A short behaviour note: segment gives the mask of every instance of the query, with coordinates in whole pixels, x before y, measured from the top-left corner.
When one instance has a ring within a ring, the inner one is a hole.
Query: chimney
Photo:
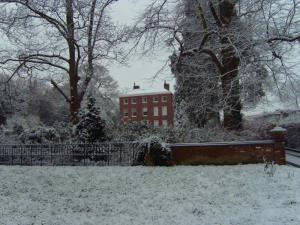
[[[140,86],[135,84],[135,81],[134,83],[133,90],[140,89]]]
[[[167,84],[165,80],[164,83],[164,89],[170,91],[170,84],[168,82]]]

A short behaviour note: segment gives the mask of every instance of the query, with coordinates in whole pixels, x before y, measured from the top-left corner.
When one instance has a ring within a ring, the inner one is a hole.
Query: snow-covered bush
[[[287,129],[287,143],[289,147],[296,148],[300,147],[300,112],[296,111],[291,111],[285,110],[287,111],[278,111],[273,113],[265,114],[258,115],[245,121],[244,124],[244,128],[240,135],[245,136],[251,136],[253,140],[258,139],[271,139],[270,130],[274,128],[277,125]]]
[[[6,116],[4,112],[2,111],[1,106],[0,104],[0,125],[7,123],[6,122]]]
[[[137,166],[146,164],[145,163],[145,157],[148,151],[148,143],[144,142],[140,142],[137,147],[136,150],[135,156],[134,157],[132,166]]]
[[[13,115],[12,117],[8,119],[6,125],[2,127],[2,135],[1,140],[0,138],[1,143],[10,144],[35,144],[58,143],[64,143],[71,139],[72,130],[70,126],[66,123],[55,123],[53,127],[48,127],[41,123],[38,117],[34,116]]]
[[[5,126],[7,130],[11,130],[11,131],[15,130],[16,131],[20,129],[26,130],[29,129],[39,126],[43,126],[43,125],[40,121],[40,119],[36,116],[25,116],[17,114],[16,114],[9,118],[8,118]]]
[[[245,137],[248,137],[248,139],[257,140],[266,140],[271,139],[270,130],[274,128],[276,125],[275,123],[271,123],[263,120],[261,119],[257,119],[253,120],[245,120],[243,130],[241,131],[241,135]]]
[[[19,138],[23,144],[41,144],[58,143],[60,139],[60,138],[57,132],[54,128],[44,127],[39,126],[28,130],[23,131],[19,136]]]
[[[142,122],[130,122],[132,123],[124,124],[120,124],[117,129],[114,130],[113,139],[115,141],[127,142],[134,141],[144,140],[144,139],[149,137],[150,136],[156,136],[163,140],[165,142],[169,143],[173,143],[180,142],[180,133],[176,128],[170,127],[155,127],[152,125],[148,125]]]
[[[300,123],[288,123],[290,124],[283,125],[284,128],[287,129],[287,146],[293,148],[300,148]]]
[[[144,123],[140,122],[130,122],[132,123],[125,124],[121,124],[114,130],[113,139],[114,141],[125,142],[136,141],[144,138],[144,136],[153,132],[151,127]]]
[[[163,142],[168,143],[175,143],[182,142],[181,137],[182,135],[179,130],[174,127],[164,127],[166,128],[161,128],[157,130],[157,132],[153,135],[155,135],[160,138]]]
[[[148,152],[145,158],[145,163],[146,165],[157,166],[171,166],[172,164],[171,156],[171,152],[169,148],[167,148],[160,138],[156,137],[150,137],[148,141],[148,148],[149,146]]]
[[[4,143],[5,137],[4,130],[2,129],[4,129],[1,125],[0,127],[0,144]]]
[[[53,125],[53,127],[57,132],[60,138],[60,142],[63,143],[67,143],[72,142],[72,125],[68,124],[70,123],[62,122],[55,122]]]
[[[206,128],[196,128],[182,131],[182,138],[183,142],[190,143],[212,142],[233,141],[239,140],[243,140],[246,139],[242,137],[238,135],[239,134],[233,131],[229,131],[221,128],[215,127],[217,128],[208,127],[204,127]]]
[[[140,144],[138,148],[139,150],[135,164],[136,165],[158,166],[170,166],[172,165],[171,152],[170,150],[159,137],[153,136],[151,137],[150,137],[140,141]]]
[[[106,132],[106,125],[105,121],[101,118],[100,114],[100,110],[97,108],[95,104],[96,100],[90,95],[87,102],[87,107],[79,112],[79,123],[76,125],[75,130],[76,142],[86,143],[101,142],[107,141],[110,139],[109,138]]]
[[[279,121],[279,125],[284,125],[291,124],[300,123],[300,111],[295,112],[295,111],[290,112],[286,111],[287,112],[281,112],[281,116]]]

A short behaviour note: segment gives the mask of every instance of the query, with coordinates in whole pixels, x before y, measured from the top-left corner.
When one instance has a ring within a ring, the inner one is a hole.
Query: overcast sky
[[[110,73],[119,83],[121,89],[132,88],[134,81],[138,84],[143,88],[147,89],[148,87],[161,88],[165,79],[173,84],[172,77],[169,67],[157,77],[153,79],[154,75],[160,70],[165,63],[171,53],[166,51],[164,52],[157,52],[154,56],[141,58],[140,54],[129,59],[128,66],[113,64],[109,66]],[[114,20],[121,24],[123,23],[132,24],[137,17],[143,10],[148,3],[149,5],[149,0],[121,0],[114,4],[113,9],[112,15]]]

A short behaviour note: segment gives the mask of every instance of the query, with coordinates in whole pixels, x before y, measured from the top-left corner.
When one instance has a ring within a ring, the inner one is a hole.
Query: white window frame
[[[128,105],[129,101],[128,102],[128,98],[124,99],[123,100],[124,105]]]
[[[159,97],[153,97],[153,101],[154,103],[158,103],[159,101]]]
[[[148,115],[148,107],[143,107],[142,112],[143,110],[143,117],[147,117]],[[146,115],[145,113],[146,111]]]
[[[155,127],[159,127],[160,125],[159,124],[159,120],[154,120],[153,123],[154,128]]]
[[[131,104],[137,104],[137,99],[136,98],[132,98],[131,100]],[[135,101],[134,102],[134,100],[135,100]]]
[[[127,118],[128,116],[129,118],[129,114],[128,109],[124,109],[123,116]],[[126,114],[127,112],[127,116]]]
[[[136,108],[132,108],[131,111],[132,118],[133,117],[137,117],[137,109]],[[135,116],[134,114],[135,112]]]
[[[153,107],[153,116],[159,116],[159,108],[160,107],[157,106]],[[156,111],[156,109],[157,109],[157,110]],[[157,112],[157,113],[156,114],[156,112]]]
[[[164,127],[168,127],[168,120],[162,120],[162,126]]]
[[[167,102],[167,96],[162,96],[162,102]]]
[[[148,98],[147,97],[143,97],[142,99],[142,103],[148,103]]]
[[[167,116],[168,114],[168,107],[166,106],[162,106],[162,116]]]

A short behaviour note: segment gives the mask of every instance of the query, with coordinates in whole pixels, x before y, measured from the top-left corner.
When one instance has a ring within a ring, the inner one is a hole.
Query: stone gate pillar
[[[286,163],[285,143],[285,141],[287,137],[287,130],[281,127],[277,126],[270,131],[272,138],[274,142],[274,150],[273,148],[274,154],[274,162],[279,165],[285,165]]]

